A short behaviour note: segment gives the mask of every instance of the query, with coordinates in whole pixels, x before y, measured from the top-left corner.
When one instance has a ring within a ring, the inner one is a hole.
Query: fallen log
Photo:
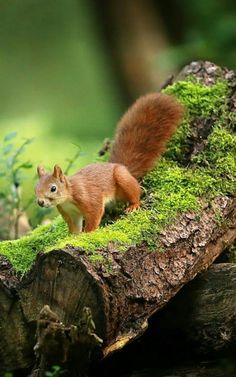
[[[42,308],[47,302],[65,325],[70,324],[72,317],[75,322],[79,320],[83,307],[90,307],[97,329],[97,335],[110,345],[104,349],[105,355],[109,353],[121,344],[130,340],[145,330],[147,318],[154,312],[165,304],[180,288],[200,271],[207,268],[219,254],[225,246],[231,243],[235,236],[236,228],[236,216],[235,201],[229,198],[217,203],[217,209],[225,219],[231,222],[231,227],[223,232],[218,230],[214,218],[214,212],[212,208],[206,209],[200,220],[187,214],[183,215],[178,225],[171,228],[162,235],[162,244],[166,246],[165,252],[161,253],[150,252],[145,245],[138,247],[130,247],[123,255],[115,249],[102,250],[104,260],[109,259],[110,271],[103,271],[103,264],[94,265],[82,251],[68,247],[62,250],[55,250],[46,254],[40,255],[26,279],[23,280],[19,292],[24,313],[28,320],[34,321]]]
[[[134,342],[120,352],[92,366],[91,376],[102,375],[100,376],[125,375],[135,370],[141,371],[145,368],[150,368],[150,375],[154,375],[154,369],[158,375],[178,376],[182,375],[179,366],[188,365],[188,372],[194,375],[208,375],[204,367],[216,364],[219,369],[223,368],[221,376],[230,375],[230,370],[226,373],[226,362],[232,360],[232,377],[235,375],[236,323],[236,263],[213,263],[208,270],[201,273],[193,280],[184,286],[181,290],[165,307],[150,318],[149,327],[146,332],[138,342]],[[190,366],[195,363],[202,368],[190,370]],[[168,365],[172,365],[172,369],[167,371]],[[224,360],[221,366],[219,358]]]
[[[11,371],[24,365],[30,367],[35,361],[34,376],[42,376],[46,368],[55,363],[65,366],[73,376],[84,370],[84,362],[90,360],[91,350],[99,348],[104,358],[141,335],[145,331],[149,317],[165,305],[184,285],[209,266],[228,245],[232,244],[236,236],[235,157],[235,136],[233,132],[236,111],[235,90],[236,72],[220,68],[211,63],[199,62],[186,67],[180,81],[164,90],[178,96],[188,110],[182,126],[171,143],[165,157],[153,172],[146,177],[143,183],[145,192],[141,210],[123,217],[91,234],[83,234],[77,237],[69,236],[62,221],[56,220],[53,224],[36,229],[31,235],[14,242],[3,242],[0,246],[0,253],[6,256],[20,273],[27,271],[16,286],[17,302],[20,308],[22,331],[26,332],[31,325],[28,345],[22,337],[16,338],[22,349],[21,359],[13,364],[5,363]],[[26,347],[35,343],[36,361],[33,356],[27,361]],[[12,352],[3,338],[0,342],[0,353],[4,346],[4,354]],[[3,315],[0,327],[4,326],[7,317]]]
[[[33,352],[34,340],[32,336],[31,331],[34,333],[34,329],[27,322],[23,314],[16,288],[18,281],[6,259],[0,256],[0,330],[1,334],[0,341],[0,374],[3,375],[3,373],[11,370],[28,368],[29,366],[33,366],[33,359],[34,355]]]
[[[236,367],[235,359],[236,335],[236,263],[214,263],[208,270],[198,275],[195,279],[184,286],[181,291],[164,307],[149,319],[149,328],[139,341],[134,342],[124,349],[101,362],[95,363],[92,367],[91,376],[130,375],[132,370],[139,371],[138,375],[142,375],[142,370],[150,367],[150,371],[146,371],[145,375],[181,376],[181,370],[185,377],[187,372],[194,376],[200,375],[207,376],[206,366],[213,367],[212,373],[222,369],[222,376],[231,376],[230,370],[226,373],[227,364],[232,358],[232,377]],[[228,358],[228,360],[216,360],[220,358]],[[200,368],[193,369],[196,363]],[[188,366],[185,371],[184,365]]]
[[[171,343],[172,352],[175,352],[182,347],[182,352],[190,348],[193,355],[209,356],[213,354],[230,352],[236,349],[236,263],[215,263],[206,271],[198,275],[195,279],[185,286],[167,306],[160,312],[152,318],[151,331],[149,330],[145,340],[148,343],[155,344],[156,349],[160,348],[169,349]]]

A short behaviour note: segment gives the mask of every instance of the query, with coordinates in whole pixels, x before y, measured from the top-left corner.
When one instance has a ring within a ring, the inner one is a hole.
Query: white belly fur
[[[103,199],[103,203],[105,207],[108,206],[109,208],[111,204],[112,206],[116,201],[115,196],[115,192],[114,192],[109,195],[104,195]]]
[[[74,204],[69,202],[66,202],[61,205],[61,206],[63,210],[67,213],[68,213],[72,220],[73,220],[74,224],[76,224],[79,229],[80,227],[80,231],[82,231],[83,221],[83,216],[81,212],[79,210]]]

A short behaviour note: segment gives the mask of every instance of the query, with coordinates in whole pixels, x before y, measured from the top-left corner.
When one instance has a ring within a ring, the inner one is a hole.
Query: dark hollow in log
[[[157,348],[162,347],[167,348],[171,344],[175,351],[181,346],[185,351],[189,346],[194,354],[203,355],[209,355],[219,353],[230,352],[236,349],[236,264],[232,263],[221,263],[214,264],[206,271],[197,276],[193,281],[188,284],[170,301],[166,307],[152,318],[151,325],[152,331],[148,331],[146,342],[155,342]]]

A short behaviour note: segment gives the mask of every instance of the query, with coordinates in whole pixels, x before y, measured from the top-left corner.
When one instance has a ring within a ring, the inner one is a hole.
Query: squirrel
[[[182,105],[172,96],[161,93],[150,93],[139,98],[127,111],[118,123],[114,143],[112,147],[109,162],[90,164],[71,176],[65,176],[59,166],[55,165],[52,174],[48,174],[41,165],[37,167],[37,171],[39,179],[35,189],[38,204],[43,207],[51,207],[56,206],[68,226],[70,232],[77,234],[82,231],[89,232],[93,231],[99,227],[107,203],[115,199],[129,203],[125,213],[127,213],[139,208],[141,189],[138,180],[154,167],[156,161],[165,150],[167,143],[176,130],[181,121],[184,110]],[[83,220],[86,222],[83,230]]]

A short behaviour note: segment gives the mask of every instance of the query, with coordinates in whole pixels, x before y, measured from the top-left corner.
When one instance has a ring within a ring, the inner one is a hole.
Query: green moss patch
[[[165,93],[175,95],[185,106],[189,115],[193,117],[207,117],[213,113],[218,113],[219,107],[225,103],[225,99],[229,94],[230,90],[228,82],[224,80],[218,80],[214,85],[208,86],[202,84],[198,82],[192,82],[192,80],[187,80],[185,81],[179,81],[172,85],[167,87],[164,91]]]
[[[167,158],[181,162],[185,159],[185,154],[189,146],[189,140],[192,134],[191,124],[192,120],[200,119],[205,120],[213,118],[215,116],[219,117],[222,112],[228,115],[227,110],[225,113],[225,106],[226,108],[225,100],[229,94],[230,90],[228,83],[225,81],[220,80],[211,86],[203,85],[197,82],[193,82],[190,80],[186,81],[180,81],[165,89],[165,93],[175,95],[185,107],[186,111],[182,126],[179,128],[170,142],[166,155]]]
[[[38,252],[49,252],[53,249],[61,248],[70,245],[84,249],[93,262],[100,261],[102,257],[99,251],[107,246],[109,242],[113,242],[120,251],[124,252],[128,246],[140,244],[145,241],[152,249],[158,240],[158,234],[180,214],[190,210],[200,211],[200,198],[210,201],[218,195],[235,194],[236,164],[236,137],[229,124],[229,119],[236,119],[227,112],[225,101],[229,93],[228,83],[220,81],[211,87],[187,81],[182,81],[171,86],[166,92],[176,95],[185,105],[187,109],[185,119],[172,141],[166,154],[153,171],[147,175],[143,181],[144,195],[141,209],[127,215],[123,215],[120,219],[110,225],[104,226],[92,233],[83,233],[77,236],[69,235],[66,224],[59,217],[50,225],[40,226],[27,236],[15,241],[5,241],[0,244],[0,254],[5,255],[17,271],[23,273],[30,268]],[[210,117],[215,111],[219,115],[210,135],[204,150],[193,157],[189,168],[179,165],[175,158],[181,151],[188,135],[191,131],[189,124],[194,117]]]

